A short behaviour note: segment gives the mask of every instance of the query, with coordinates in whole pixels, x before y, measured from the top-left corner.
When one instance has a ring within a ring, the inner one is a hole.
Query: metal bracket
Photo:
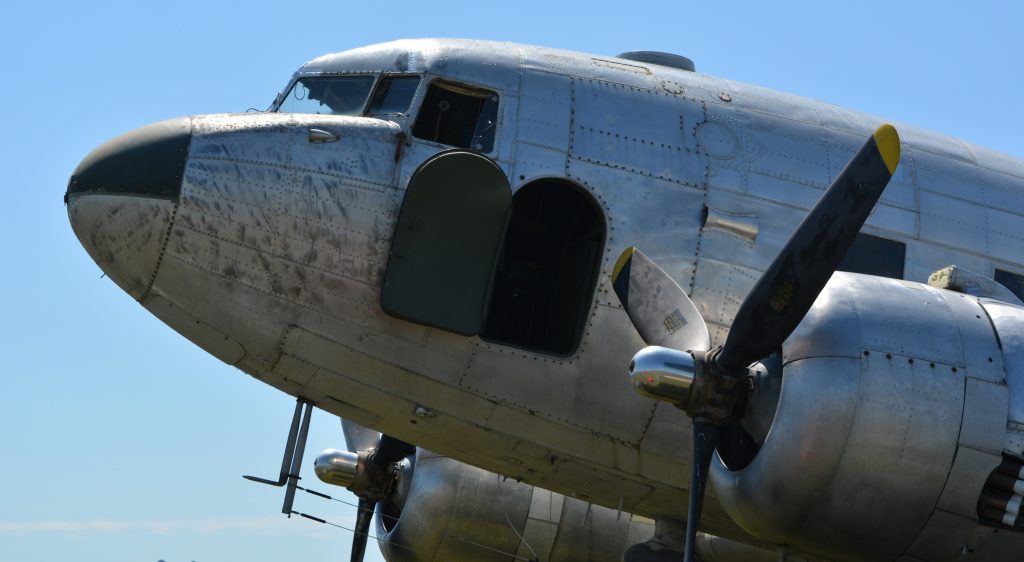
[[[310,128],[308,131],[309,135],[308,139],[310,143],[319,144],[323,144],[335,142],[339,140],[338,135],[328,130],[315,128]]]
[[[751,243],[755,241],[759,232],[759,228],[756,222],[757,216],[749,213],[734,213],[717,210],[705,204],[703,228],[723,231],[743,239]]]
[[[279,477],[276,481],[249,475],[243,475],[244,479],[277,487],[287,484],[282,512],[290,517],[298,481],[310,421],[314,404],[309,400],[299,397],[297,400],[286,444]]]

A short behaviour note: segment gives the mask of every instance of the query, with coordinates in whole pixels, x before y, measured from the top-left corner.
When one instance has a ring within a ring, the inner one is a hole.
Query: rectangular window
[[[414,137],[460,148],[466,148],[488,154],[493,150],[499,97],[495,92],[452,83],[435,79],[429,87],[412,131]]]
[[[903,279],[906,247],[904,243],[870,235],[859,233],[838,267],[837,270],[899,279]]]
[[[299,78],[277,108],[277,112],[344,115],[361,115],[376,76],[371,75],[359,75],[357,76],[316,76]]]
[[[994,280],[1006,287],[1020,299],[1024,302],[1024,276],[996,268],[995,273]]]
[[[420,80],[419,76],[385,76],[379,81],[366,114],[371,117],[384,117],[404,114],[408,111]]]

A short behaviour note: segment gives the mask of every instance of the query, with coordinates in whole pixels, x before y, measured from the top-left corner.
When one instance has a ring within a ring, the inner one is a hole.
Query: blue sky
[[[98,1],[11,3],[0,21],[0,68],[3,72],[2,104],[0,238],[2,308],[0,421],[0,562],[72,560],[137,561],[277,561],[303,558],[346,559],[351,533],[279,515],[281,492],[241,480],[241,473],[276,474],[293,400],[206,355],[156,320],[101,274],[72,234],[61,199],[70,172],[91,148],[124,131],[171,116],[265,108],[298,65],[320,54],[403,37],[467,37],[532,43],[608,55],[630,50],[663,50],[691,56],[700,71],[804,95],[947,133],[1018,156],[1024,156],[1021,57],[1024,8],[1009,2],[656,2],[558,4],[554,2],[250,3],[244,6],[187,0],[159,3]],[[323,449],[344,445],[336,418],[319,412],[312,424],[306,459]],[[350,525],[354,509],[300,494],[296,508]],[[372,543],[366,560],[381,560]],[[305,480],[316,482],[307,461]]]

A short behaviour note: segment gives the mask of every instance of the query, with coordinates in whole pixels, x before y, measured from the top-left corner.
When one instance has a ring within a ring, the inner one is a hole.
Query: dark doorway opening
[[[555,180],[542,180],[523,187],[513,195],[511,218],[506,232],[503,250],[495,276],[488,316],[482,337],[488,341],[564,356],[574,353],[582,338],[600,267],[606,229],[602,212],[592,197],[577,185]]]

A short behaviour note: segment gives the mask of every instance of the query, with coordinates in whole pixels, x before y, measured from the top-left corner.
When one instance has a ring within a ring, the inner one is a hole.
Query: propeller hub
[[[697,367],[692,353],[658,346],[648,346],[637,353],[630,364],[630,380],[635,390],[644,396],[677,404],[685,404],[689,400],[691,387],[694,383]]]
[[[377,467],[371,460],[372,452],[368,451],[357,453],[332,449],[327,449],[318,456],[314,463],[314,472],[321,481],[346,488],[361,498],[370,499],[375,501],[387,496],[395,482],[395,471],[390,467],[383,469]]]
[[[732,419],[749,392],[751,385],[742,383],[749,379],[746,368],[737,374],[720,368],[715,361],[720,348],[708,352],[700,351],[681,351],[658,346],[648,346],[637,353],[630,364],[630,380],[636,392],[651,398],[668,402],[685,411],[691,418],[699,417],[714,425],[721,425]]]
[[[684,404],[677,405],[692,418],[701,418],[715,425],[722,425],[736,418],[753,385],[747,369],[743,368],[738,372],[721,368],[716,360],[723,349],[719,347],[707,352],[693,351],[698,373],[691,388],[689,400]]]
[[[347,488],[352,486],[359,474],[359,454],[335,449],[328,449],[319,454],[314,462],[314,471],[318,478],[325,483]]]
[[[314,462],[314,472],[320,480],[326,483],[348,488],[355,480],[358,472],[359,454],[333,449],[328,449],[319,454]]]

